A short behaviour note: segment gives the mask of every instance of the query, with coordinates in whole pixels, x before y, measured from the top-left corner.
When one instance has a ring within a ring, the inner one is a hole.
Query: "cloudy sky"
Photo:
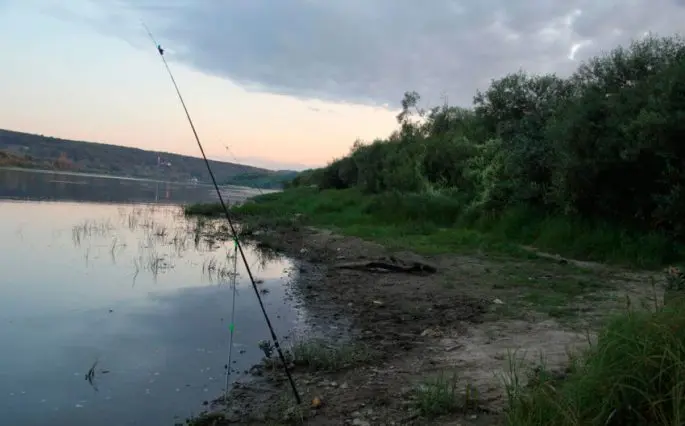
[[[394,117],[404,90],[418,90],[427,106],[447,97],[451,103],[469,105],[476,90],[487,86],[489,80],[519,69],[568,74],[585,58],[650,32],[671,36],[685,20],[685,0],[428,0],[421,2],[414,0],[0,0],[0,127],[64,137],[197,155],[190,131],[167,75],[140,21],[145,22],[162,45],[209,153],[215,158],[234,159],[270,167],[299,167],[320,165],[347,152],[354,140],[385,136],[395,128]]]

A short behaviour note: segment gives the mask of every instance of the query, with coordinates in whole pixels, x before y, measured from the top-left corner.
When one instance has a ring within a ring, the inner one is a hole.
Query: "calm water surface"
[[[171,425],[202,409],[202,402],[219,396],[224,389],[232,295],[230,283],[232,244],[207,241],[205,231],[218,224],[186,220],[178,206],[160,204],[159,188],[152,194],[150,183],[93,182],[96,178],[0,171],[0,384],[0,414],[4,425]],[[288,259],[267,257],[248,247],[246,251],[256,277],[263,281],[265,304],[280,337],[305,327],[306,313],[289,293],[288,283],[297,272]],[[238,268],[233,381],[261,357],[257,342],[270,337],[245,271],[239,261]],[[208,188],[173,186],[163,202],[212,201]],[[93,384],[84,376],[95,363]],[[125,203],[127,190],[137,204]],[[48,198],[54,201],[32,201]]]

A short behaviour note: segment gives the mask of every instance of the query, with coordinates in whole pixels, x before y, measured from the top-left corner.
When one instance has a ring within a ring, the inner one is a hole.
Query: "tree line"
[[[0,129],[0,152],[4,152],[0,158],[0,164],[9,163],[5,158],[13,157],[12,165],[20,167],[41,168],[65,170],[175,181],[186,181],[193,178],[208,184],[210,180],[205,163],[201,158],[165,152],[151,151],[116,145],[62,139],[46,136]],[[211,167],[220,184],[235,184],[262,187],[280,187],[285,171],[274,171],[241,164],[210,160]]]
[[[476,93],[471,107],[465,108],[444,104],[426,110],[419,108],[420,95],[415,92],[405,92],[401,112],[397,117],[399,128],[388,137],[367,144],[356,141],[349,154],[332,162],[324,168],[303,172],[291,182],[292,186],[317,186],[323,189],[357,188],[368,193],[392,192],[433,194],[458,198],[464,211],[479,214],[496,213],[512,206],[524,206],[552,214],[569,214],[621,223],[631,227],[665,231],[677,237],[685,236],[685,100],[685,42],[680,36],[662,37],[651,36],[583,62],[573,74],[564,78],[555,74],[533,75],[520,71],[492,81],[487,89]]]

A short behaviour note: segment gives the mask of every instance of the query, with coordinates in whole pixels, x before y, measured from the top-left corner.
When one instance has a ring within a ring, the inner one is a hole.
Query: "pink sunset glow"
[[[198,150],[171,82],[152,44],[147,51],[117,38],[97,34],[87,27],[57,19],[36,5],[41,2],[10,3],[0,15],[0,48],[3,52],[3,65],[0,69],[0,92],[4,101],[0,104],[0,128],[71,139],[106,143],[199,156]],[[388,135],[395,127],[394,112],[383,108],[300,99],[294,97],[249,91],[225,79],[198,72],[174,60],[171,54],[171,66],[209,157],[275,168],[320,166],[347,152],[356,139],[370,140]],[[142,27],[132,36],[146,42]]]

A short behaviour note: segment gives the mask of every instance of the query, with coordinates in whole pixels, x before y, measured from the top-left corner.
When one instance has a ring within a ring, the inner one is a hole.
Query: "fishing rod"
[[[179,88],[164,55],[164,50],[156,40],[147,26],[141,22],[150,38],[155,45],[162,61],[173,84],[180,102],[183,108],[197,144],[199,148],[217,195],[238,251],[244,264],[251,283],[272,338],[276,350],[280,359],[298,405],[302,402],[300,396],[275,332],[267,313],[248,262],[241,245],[234,225],[209,162],[187,107],[182,96]]]

